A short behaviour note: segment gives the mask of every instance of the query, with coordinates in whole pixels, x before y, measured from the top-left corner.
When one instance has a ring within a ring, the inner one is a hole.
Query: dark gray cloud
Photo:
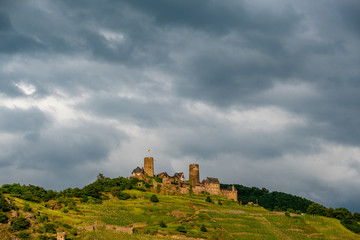
[[[201,176],[216,176],[224,181],[269,188],[307,197],[329,206],[346,206],[359,212],[360,206],[351,200],[357,195],[351,190],[357,186],[360,144],[358,127],[360,118],[359,105],[360,48],[359,39],[359,5],[356,0],[334,1],[211,1],[128,1],[52,1],[26,2],[1,0],[0,20],[0,163],[2,167],[0,182],[17,181],[61,188],[88,183],[100,172],[114,177],[120,175],[127,176],[140,161],[148,148],[153,148],[159,169],[171,171],[187,171],[187,164],[197,162],[201,164]],[[260,179],[253,172],[261,173]]]
[[[32,108],[24,110],[22,109],[12,109],[0,107],[0,113],[1,117],[0,122],[0,131],[4,132],[15,133],[21,133],[38,132],[43,129],[45,129],[50,122],[49,118],[42,111],[37,108]]]

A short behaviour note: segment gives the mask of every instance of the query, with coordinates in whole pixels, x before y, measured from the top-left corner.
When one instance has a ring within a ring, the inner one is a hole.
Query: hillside
[[[121,200],[109,193],[104,193],[102,203],[95,201],[91,199],[85,203],[78,198],[62,198],[45,202],[37,203],[13,197],[8,194],[3,194],[6,200],[14,210],[3,212],[6,217],[13,220],[23,216],[30,222],[30,227],[20,231],[14,230],[14,222],[12,228],[6,223],[0,223],[0,239],[10,239],[14,236],[19,236],[23,239],[56,239],[56,232],[66,232],[66,239],[165,239],[169,238],[186,239],[196,238],[209,239],[360,239],[359,235],[351,232],[341,225],[339,220],[325,217],[305,215],[295,215],[287,216],[282,212],[271,212],[261,207],[252,205],[242,206],[231,200],[216,196],[211,196],[212,203],[204,200],[210,195],[168,195],[156,194],[159,202],[149,201],[153,193],[131,189],[122,191],[125,200]],[[130,234],[124,232],[135,232]]]

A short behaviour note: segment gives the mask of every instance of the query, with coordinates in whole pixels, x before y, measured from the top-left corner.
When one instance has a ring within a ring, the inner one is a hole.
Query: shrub
[[[159,201],[156,195],[152,195],[150,199],[151,202],[159,202]]]
[[[127,194],[129,193],[119,192],[117,196],[120,200],[126,200],[131,198],[131,195]]]
[[[121,191],[122,189],[120,187],[116,186],[117,187],[113,187],[110,189],[110,193],[115,197],[116,196],[118,196],[118,195]]]
[[[222,205],[222,203],[219,199],[218,204],[218,205]]]
[[[285,212],[285,216],[290,217],[290,213],[291,212],[287,211]]]
[[[56,225],[52,223],[48,223],[44,225],[44,228],[45,232],[50,233],[56,233]]]
[[[160,227],[165,228],[167,228],[167,225],[163,222],[165,221],[162,221],[159,223]]]
[[[276,205],[273,209],[273,211],[277,212],[281,212],[282,210],[277,206]]]
[[[66,224],[62,224],[63,227],[67,229],[71,229],[73,227],[71,226],[70,225],[65,223]]]
[[[29,204],[27,203],[25,203],[24,206],[23,211],[26,212],[31,212],[32,210]]]
[[[158,183],[162,183],[163,179],[159,177],[154,177],[154,180]]]
[[[24,240],[29,239],[30,239],[30,234],[27,232],[25,232],[21,231],[18,235],[19,238],[23,240],[24,238]]]
[[[180,232],[185,233],[187,232],[184,226],[182,225],[181,225],[177,227],[176,230],[176,231]]]
[[[73,227],[70,231],[71,234],[75,236],[77,236],[77,230],[74,228]]]
[[[207,202],[212,203],[212,201],[210,197],[211,196],[207,196],[205,200]]]
[[[206,229],[205,225],[202,225],[200,229],[202,232],[207,232],[207,227]]]
[[[0,210],[4,212],[10,211],[11,208],[9,204],[6,200],[2,194],[0,194]]]
[[[41,240],[49,240],[49,237],[45,235],[39,235],[38,239]]]
[[[7,223],[8,221],[8,217],[4,214],[1,212],[0,213],[0,223]]]
[[[80,199],[81,203],[85,203],[88,202],[89,198],[88,196],[84,196]]]
[[[62,209],[63,213],[68,213],[69,211],[69,209],[65,208]]]
[[[13,229],[17,231],[24,230],[30,227],[30,222],[25,218],[21,216],[19,217],[13,222],[12,227]]]
[[[89,197],[87,203],[92,204],[102,204],[102,200],[97,198]]]
[[[41,215],[38,220],[40,223],[46,222],[49,221],[48,216],[46,215]]]

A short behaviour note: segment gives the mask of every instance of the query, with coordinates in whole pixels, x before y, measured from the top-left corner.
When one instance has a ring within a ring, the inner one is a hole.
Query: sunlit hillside
[[[158,202],[152,200],[153,193],[136,190],[124,190],[131,197],[123,201],[109,194],[105,195],[110,199],[104,201],[100,204],[90,201],[81,204],[80,199],[50,201],[46,203],[35,203],[12,197],[5,193],[5,197],[16,209],[4,213],[10,220],[22,216],[30,222],[30,227],[18,231],[8,224],[1,224],[0,239],[9,239],[17,235],[21,239],[56,239],[57,233],[65,232],[66,239],[96,239],[100,240],[117,239],[166,239],[170,238],[183,239],[360,239],[359,235],[351,232],[341,225],[339,220],[319,216],[301,215],[292,214],[288,216],[281,212],[273,212],[266,210],[261,207],[252,205],[243,206],[231,200],[216,196],[202,195],[166,195],[156,194]]]

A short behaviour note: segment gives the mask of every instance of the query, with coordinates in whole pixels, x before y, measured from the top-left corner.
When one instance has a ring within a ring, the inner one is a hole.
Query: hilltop
[[[93,183],[81,189],[67,189],[58,193],[54,191],[48,191],[36,186],[6,185],[1,186],[2,196],[0,200],[0,220],[7,220],[0,224],[0,239],[10,239],[15,236],[21,239],[55,239],[59,232],[58,239],[64,239],[60,233],[65,233],[67,239],[162,239],[174,238],[179,239],[360,239],[360,236],[350,231],[343,226],[338,219],[299,213],[271,211],[252,203],[242,205],[231,199],[206,193],[198,194],[168,195],[152,192],[145,187],[138,187],[139,180],[118,177],[113,179],[107,178],[99,178]]]

